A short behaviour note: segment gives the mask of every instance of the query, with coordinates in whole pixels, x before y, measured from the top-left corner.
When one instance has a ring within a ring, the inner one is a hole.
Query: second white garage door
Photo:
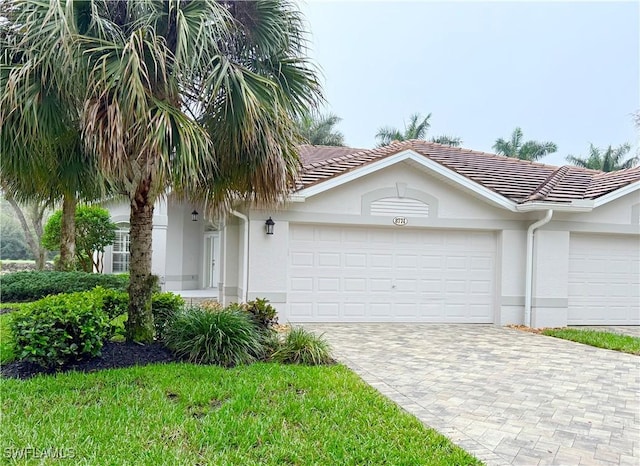
[[[490,232],[438,230],[414,230],[402,228],[370,228],[306,225],[291,224],[290,229],[288,309],[288,319],[295,322],[394,322],[491,323],[494,318],[496,236]]]
[[[570,240],[568,325],[640,325],[640,243],[637,236],[613,236],[582,234],[572,234]]]

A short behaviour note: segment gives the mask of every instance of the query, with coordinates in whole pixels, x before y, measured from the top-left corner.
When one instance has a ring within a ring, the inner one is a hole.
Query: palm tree
[[[410,116],[408,126],[406,123],[404,131],[390,127],[381,127],[375,137],[378,139],[378,147],[386,146],[395,141],[403,141],[413,139],[419,139],[424,140],[431,125],[429,121],[431,117],[431,112],[423,119],[419,113],[415,113]],[[431,142],[439,143],[457,147],[462,144],[461,138],[443,135],[431,138]]]
[[[520,127],[516,127],[508,141],[501,138],[497,139],[493,147],[497,154],[522,160],[535,161],[546,155],[556,152],[557,148],[556,144],[552,142],[539,142],[531,140],[523,143],[523,133]]]
[[[608,172],[631,168],[639,163],[639,157],[636,156],[623,160],[632,147],[627,143],[614,148],[610,145],[604,150],[596,147],[591,143],[588,157],[579,157],[570,155],[565,158],[570,163],[580,167]]]
[[[21,38],[15,33],[0,34],[0,44],[4,52],[0,58],[0,178],[3,190],[10,199],[49,207],[55,202],[61,201],[63,213],[59,268],[67,271],[75,268],[75,207],[79,195],[89,200],[98,198],[101,192],[101,181],[94,158],[87,156],[81,143],[81,136],[78,124],[79,112],[61,99],[56,89],[46,82],[49,71],[43,65],[29,61],[21,49]]]
[[[314,145],[337,146],[344,146],[344,134],[334,128],[342,119],[332,114],[323,115],[315,113],[308,113],[297,119],[296,123],[301,136],[308,143]]]
[[[44,64],[56,89],[81,112],[80,124],[86,153],[95,154],[104,175],[130,199],[130,299],[126,333],[129,340],[147,342],[153,340],[151,255],[154,202],[169,189],[192,202],[203,202],[209,214],[243,199],[261,203],[277,202],[286,194],[298,168],[296,146],[299,141],[293,120],[318,104],[320,93],[316,73],[304,55],[306,45],[302,19],[294,4],[286,0],[266,0],[258,2],[172,1],[131,0],[127,2],[103,0],[75,1],[10,0],[20,7],[18,22],[25,34],[21,46],[28,59]]]
[[[424,119],[418,112],[409,116],[409,123],[405,125],[404,131],[391,127],[381,127],[375,137],[378,139],[378,146],[380,147],[388,145],[395,141],[403,141],[413,139],[424,139],[430,127],[430,123],[429,120],[432,116],[430,112]]]

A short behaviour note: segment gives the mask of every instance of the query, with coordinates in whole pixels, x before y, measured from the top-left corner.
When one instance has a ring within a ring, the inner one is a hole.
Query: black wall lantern
[[[273,235],[274,233],[274,227],[275,223],[270,216],[269,218],[265,223],[266,234],[269,235]]]
[[[194,209],[191,214],[191,218],[193,222],[198,221],[198,212]]]

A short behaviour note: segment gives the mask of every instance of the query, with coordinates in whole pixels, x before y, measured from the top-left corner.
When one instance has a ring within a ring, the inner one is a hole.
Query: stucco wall
[[[254,211],[251,215],[250,226],[250,235],[249,286],[249,299],[262,298],[267,298],[278,308],[283,308],[286,303],[288,251],[289,231],[289,222],[282,220],[277,221],[274,227],[274,235],[265,234],[265,222],[269,215]]]
[[[531,326],[536,327],[556,327],[566,325],[567,319],[568,293],[569,236],[569,231],[555,231],[541,229],[535,233],[533,261],[535,265],[533,272],[532,305],[532,317]]]
[[[169,197],[169,223],[170,227],[167,232],[167,237],[165,251],[166,256],[165,281],[165,290],[172,291],[198,289],[202,287],[202,264],[205,222],[200,214],[198,221],[192,221],[191,212],[194,208],[192,204],[179,202]]]
[[[640,225],[638,222],[638,207],[640,203],[640,193],[636,192],[627,195],[596,208],[592,212],[578,213],[573,213],[559,212],[554,215],[554,228],[572,231],[576,231],[628,234],[638,234],[640,231]]]

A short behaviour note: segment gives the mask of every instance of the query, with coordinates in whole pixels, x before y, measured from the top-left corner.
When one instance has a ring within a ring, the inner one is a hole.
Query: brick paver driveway
[[[508,464],[530,465],[537,464],[577,465],[582,464],[640,464],[640,357],[591,347],[567,341],[489,325],[351,324],[305,324],[306,329],[324,333],[333,348],[336,357],[358,373],[363,379],[427,424],[445,435],[489,465]]]

